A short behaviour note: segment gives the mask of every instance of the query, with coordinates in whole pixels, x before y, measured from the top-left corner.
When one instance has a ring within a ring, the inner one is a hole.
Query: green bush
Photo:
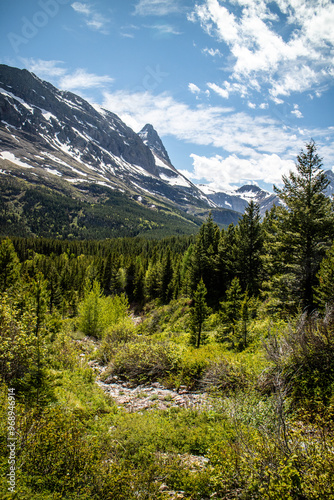
[[[99,339],[102,338],[107,328],[115,325],[128,316],[128,312],[129,306],[127,298],[124,294],[106,297],[102,296],[102,292],[99,283],[95,280],[91,289],[86,291],[85,297],[79,306],[79,329],[87,335],[95,337]]]
[[[240,364],[232,363],[226,359],[222,359],[218,361],[211,363],[204,373],[201,380],[201,386],[206,389],[217,389],[225,393],[235,392],[237,390],[245,389],[249,384],[245,370]]]
[[[316,313],[310,316],[302,315],[295,329],[290,328],[282,339],[272,338],[266,345],[267,353],[274,366],[268,370],[263,385],[275,389],[279,384],[289,397],[292,404],[295,408],[302,407],[313,409],[315,414],[324,406],[334,405],[334,308],[330,308],[323,319]]]
[[[177,348],[167,342],[155,342],[144,339],[137,339],[139,340],[122,345],[117,351],[113,358],[111,363],[105,373],[105,376],[116,375],[134,383],[140,383],[158,380],[177,370],[180,362],[180,354]]]
[[[117,352],[120,346],[134,340],[135,336],[135,327],[133,322],[131,318],[127,317],[127,318],[121,320],[115,325],[107,328],[100,345],[98,349],[97,357],[104,365],[111,361]]]

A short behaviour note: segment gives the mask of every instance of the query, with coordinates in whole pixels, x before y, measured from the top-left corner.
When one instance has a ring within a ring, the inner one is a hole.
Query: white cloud
[[[250,109],[256,109],[256,104],[254,103],[249,101],[247,104]]]
[[[282,174],[287,175],[294,167],[294,162],[288,159],[286,160],[282,159],[276,154],[266,154],[260,155],[255,159],[243,159],[234,154],[230,155],[226,158],[218,155],[209,158],[192,154],[191,157],[193,161],[193,172],[187,174],[192,181],[199,181],[204,179],[212,187],[216,189],[228,190],[241,183],[245,183],[257,181],[262,181],[273,184],[280,184],[282,179]]]
[[[62,89],[69,90],[82,89],[98,87],[103,87],[107,84],[112,83],[114,79],[106,75],[102,76],[86,72],[86,70],[78,68],[75,72],[71,74],[67,74],[62,77],[59,84]]]
[[[22,61],[27,69],[42,78],[48,78],[53,77],[52,80],[59,87],[65,90],[75,90],[100,87],[104,88],[115,80],[111,77],[106,75],[97,75],[92,73],[88,73],[85,69],[79,68],[72,73],[70,73],[68,69],[63,67],[64,62],[56,60],[44,60],[31,58],[27,59],[21,58]]]
[[[212,57],[217,57],[215,56],[222,57],[223,57],[223,55],[220,51],[219,49],[208,48],[204,48],[202,51],[202,53],[209,55]]]
[[[303,115],[299,109],[299,107],[296,103],[294,106],[294,110],[291,111],[291,114],[293,114],[298,118],[303,118]]]
[[[230,94],[235,93],[239,94],[242,98],[246,97],[248,95],[248,91],[246,86],[242,84],[238,83],[235,82],[231,84],[230,82],[226,81],[224,81],[222,86],[218,86],[217,84],[210,82],[207,83],[207,86],[212,90],[223,98],[225,98],[225,99],[229,98]]]
[[[206,32],[228,47],[233,58],[232,77],[236,81],[251,85],[251,80],[256,76],[257,82],[264,86],[270,85],[272,96],[287,96],[294,92],[302,92],[315,88],[324,81],[330,81],[333,70],[334,20],[334,6],[331,0],[313,0],[309,2],[302,0],[275,0],[283,15],[286,19],[286,25],[291,24],[291,32],[283,38],[280,30],[283,22],[270,10],[269,2],[262,0],[226,0],[224,5],[217,0],[205,0],[197,4],[188,19],[194,22],[198,21]]]
[[[218,182],[223,186],[236,183],[242,179],[250,181],[264,181],[270,183],[279,183],[283,174],[287,173],[293,166],[297,155],[303,145],[313,137],[317,143],[321,153],[331,165],[334,160],[333,142],[326,137],[334,137],[334,129],[305,129],[291,128],[288,123],[282,125],[282,117],[276,120],[267,116],[254,116],[243,112],[235,113],[233,108],[199,105],[191,107],[185,103],[176,100],[167,93],[153,95],[149,92],[130,93],[125,91],[118,91],[114,93],[105,92],[102,106],[116,114],[137,132],[147,123],[152,123],[161,136],[170,136],[190,144],[211,146],[219,149],[220,154],[209,158],[193,154],[194,170],[193,174],[189,174],[194,180],[204,178],[209,182]]]
[[[184,103],[175,100],[167,93],[153,96],[150,92],[131,93],[124,91],[118,91],[114,93],[104,92],[104,98],[103,107],[117,114],[130,126],[137,132],[147,123],[152,123],[161,135],[171,135],[180,140],[199,145],[210,145],[224,150],[230,153],[257,158],[258,154],[268,153],[283,154],[292,149],[294,152],[299,149],[300,142],[296,134],[291,132],[288,126],[284,129],[280,121],[264,116],[251,116],[245,113],[233,113],[234,109],[224,107],[199,105],[191,107]]]
[[[46,76],[59,77],[66,73],[66,69],[58,65],[65,64],[61,61],[55,60],[45,60],[29,58],[30,59],[21,58],[22,61],[27,69],[32,72],[35,73],[39,76],[46,77]]]
[[[183,33],[179,31],[175,28],[175,27],[169,24],[154,24],[156,25],[152,25],[146,26],[149,28],[154,30],[160,35],[180,35]]]
[[[84,17],[85,23],[88,27],[103,34],[108,34],[108,29],[107,31],[106,27],[109,22],[109,19],[103,15],[97,12],[93,7],[86,3],[74,2],[71,6],[76,12]]]
[[[75,2],[70,6],[77,12],[88,16],[92,14],[91,8],[87,5],[89,4],[84,4],[79,2]]]
[[[221,97],[225,99],[228,99],[229,95],[229,91],[224,88],[222,88],[217,85],[213,83],[207,83],[207,86]]]
[[[200,88],[196,85],[192,83],[189,83],[188,88],[191,93],[195,94],[199,94],[201,92]]]
[[[179,13],[182,9],[179,0],[140,0],[135,7],[134,15],[147,16],[162,16],[170,14]]]

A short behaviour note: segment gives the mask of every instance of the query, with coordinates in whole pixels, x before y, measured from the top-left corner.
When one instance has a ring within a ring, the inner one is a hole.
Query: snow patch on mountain
[[[20,160],[21,159],[16,158],[14,154],[8,151],[2,151],[0,154],[1,159],[10,161],[11,162],[21,167],[25,168],[29,168],[30,169],[34,167]]]

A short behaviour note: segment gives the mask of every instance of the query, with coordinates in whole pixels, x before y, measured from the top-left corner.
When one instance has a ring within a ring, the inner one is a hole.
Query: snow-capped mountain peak
[[[212,203],[189,181],[171,165],[168,154],[152,125],[146,125],[139,135],[130,128],[115,114],[98,106],[93,106],[82,98],[70,92],[59,90],[49,83],[41,80],[29,71],[0,65],[0,168],[31,181],[35,176],[47,183],[50,179],[73,184],[83,183],[98,184],[134,195],[146,195],[168,200],[180,207],[186,208],[188,204],[198,204],[202,207],[210,207]]]
[[[149,147],[157,156],[171,164],[171,162],[167,152],[158,134],[154,128],[151,124],[146,124],[138,134],[141,138],[145,145]]]

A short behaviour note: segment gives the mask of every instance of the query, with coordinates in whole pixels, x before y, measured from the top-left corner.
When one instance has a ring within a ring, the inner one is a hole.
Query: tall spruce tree
[[[312,141],[306,145],[306,151],[301,151],[296,163],[296,172],[290,172],[289,176],[283,176],[283,189],[274,188],[284,205],[278,212],[277,236],[281,245],[281,257],[284,263],[283,275],[277,282],[278,286],[284,286],[292,304],[301,306],[308,311],[312,311],[314,304],[314,287],[317,282],[316,276],[321,261],[332,242],[334,226],[333,205],[325,193],[326,188],[329,182],[322,168],[322,161],[318,155],[315,143]]]
[[[207,291],[204,283],[202,279],[201,279],[194,294],[193,303],[192,307],[190,311],[190,322],[191,332],[190,343],[197,348],[206,341],[206,337],[203,331],[203,324],[209,313],[209,310],[206,303],[206,299]]]
[[[236,229],[236,238],[237,260],[238,274],[243,290],[248,290],[250,295],[257,295],[259,288],[259,284],[261,272],[261,255],[263,247],[263,235],[261,225],[261,219],[259,211],[259,206],[252,199],[246,208],[244,213]]]
[[[197,236],[192,255],[192,260],[190,270],[190,280],[192,293],[196,290],[197,286],[201,279],[203,280],[208,292],[208,301],[210,305],[215,301],[217,293],[217,287],[216,258],[220,235],[220,231],[218,225],[213,220],[211,211],[205,223],[203,223]]]

